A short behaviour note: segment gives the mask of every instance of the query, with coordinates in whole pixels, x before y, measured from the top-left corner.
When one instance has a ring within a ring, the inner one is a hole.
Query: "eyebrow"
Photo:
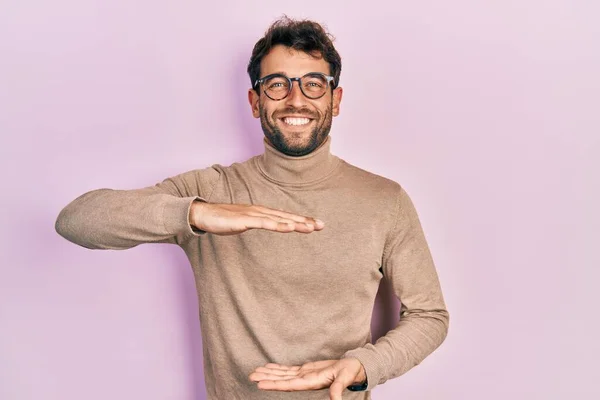
[[[278,71],[263,75],[266,76],[278,74],[288,77],[290,76],[285,73],[286,72],[281,71]],[[329,75],[329,73],[317,71],[311,71],[301,75],[304,76],[310,74],[318,74]]]

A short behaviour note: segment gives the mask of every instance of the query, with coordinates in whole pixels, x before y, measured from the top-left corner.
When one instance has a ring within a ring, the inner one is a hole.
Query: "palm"
[[[293,391],[316,390],[330,387],[330,399],[341,399],[341,394],[344,389],[353,383],[358,379],[364,379],[364,370],[358,360],[354,359],[343,359],[341,360],[326,360],[307,363],[301,366],[289,366],[271,363],[267,364],[263,367],[259,367],[249,376],[250,380],[257,382],[257,387],[263,390],[286,391]]]
[[[251,379],[258,382],[258,388],[265,390],[315,390],[329,387],[335,379],[334,370],[330,367],[335,364],[338,360],[326,360],[324,361],[311,362],[300,366],[288,366],[270,363],[263,367],[258,367],[251,376]]]

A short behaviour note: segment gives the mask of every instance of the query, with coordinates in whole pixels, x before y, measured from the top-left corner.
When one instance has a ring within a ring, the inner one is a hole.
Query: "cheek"
[[[332,99],[330,96],[324,96],[318,104],[315,104],[315,108],[317,108],[319,112],[321,118],[325,119],[331,113],[333,104]]]
[[[268,101],[266,101],[262,100],[259,104],[260,110],[261,115],[269,119],[273,119],[272,116],[275,109],[276,108],[269,104],[268,105]]]
[[[328,118],[330,113],[331,113],[331,108],[329,103],[319,104],[319,116],[321,120],[321,122],[325,122]]]

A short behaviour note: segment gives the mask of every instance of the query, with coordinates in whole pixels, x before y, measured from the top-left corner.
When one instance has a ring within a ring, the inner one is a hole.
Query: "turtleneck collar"
[[[256,158],[258,168],[263,175],[268,179],[276,183],[286,185],[302,186],[317,182],[328,177],[338,165],[341,160],[330,152],[331,137],[328,136],[325,142],[318,148],[312,152],[304,156],[296,157],[287,155],[274,148],[266,139],[264,140],[265,152]]]

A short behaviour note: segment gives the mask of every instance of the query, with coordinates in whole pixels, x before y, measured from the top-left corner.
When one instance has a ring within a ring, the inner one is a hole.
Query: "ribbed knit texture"
[[[401,375],[420,362],[440,345],[446,337],[449,319],[434,265],[413,204],[401,186],[390,180],[357,168],[331,154],[329,138],[319,149],[304,157],[288,157],[265,143],[265,154],[226,167],[218,165],[188,172],[169,178],[154,186],[132,190],[97,189],[78,197],[62,210],[56,222],[57,232],[72,242],[91,249],[127,249],[143,243],[157,242],[179,244],[187,254],[194,272],[198,294],[204,353],[204,369],[208,400],[271,400],[328,399],[328,389],[308,392],[267,392],[259,390],[247,377],[255,368],[270,362],[297,366],[309,361],[355,357],[364,365],[370,388]],[[256,204],[322,219],[326,225],[324,230],[307,234],[252,230],[239,235],[221,236],[198,232],[188,224],[189,209],[194,200],[216,203]],[[370,343],[370,321],[375,297],[383,274],[390,282],[402,303],[400,324],[374,344]],[[344,391],[344,400],[370,399],[369,392]]]

